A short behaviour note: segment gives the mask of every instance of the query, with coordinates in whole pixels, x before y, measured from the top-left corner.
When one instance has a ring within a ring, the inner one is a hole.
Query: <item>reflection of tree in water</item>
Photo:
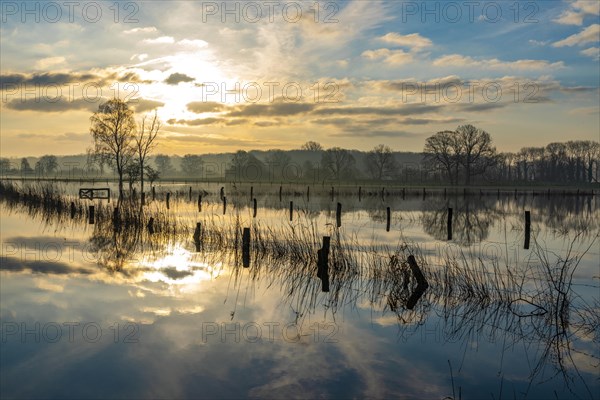
[[[488,236],[490,227],[504,215],[496,206],[496,201],[482,198],[476,199],[468,198],[464,199],[458,198],[447,200],[437,198],[424,201],[421,221],[424,231],[435,239],[442,241],[447,240],[447,228],[448,208],[453,208],[452,229],[452,241],[463,246],[467,246],[485,240]]]

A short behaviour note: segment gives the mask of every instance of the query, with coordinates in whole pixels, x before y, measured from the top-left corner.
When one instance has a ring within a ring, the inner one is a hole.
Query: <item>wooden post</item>
[[[311,201],[310,200],[310,186],[307,186],[307,202]]]
[[[192,188],[190,185],[189,190],[189,200],[191,203],[192,199]]]
[[[452,226],[453,210],[452,208],[448,208],[447,223],[447,240],[452,240]]]
[[[250,265],[250,228],[243,228],[242,245],[242,249],[243,267],[248,268]]]
[[[417,286],[407,301],[406,306],[407,309],[413,309],[414,307],[429,285],[418,265],[413,255],[409,255],[407,260],[412,273],[415,278],[417,282]]]
[[[322,280],[322,292],[329,292],[329,286],[328,263],[330,247],[330,236],[323,236],[323,246],[319,251],[318,249],[317,276]]]
[[[198,212],[201,212],[202,210],[202,194],[199,194],[198,197]]]
[[[89,208],[89,213],[88,218],[89,220],[89,224],[94,224],[95,222],[95,207],[92,205],[90,205]]]
[[[281,203],[282,200],[282,186],[280,186],[279,191],[279,199]]]
[[[331,190],[331,201],[335,200],[334,199],[334,188],[332,185]]]
[[[382,188],[381,195],[382,200],[384,201],[385,199],[385,188],[386,187]]]
[[[71,219],[74,219],[76,212],[75,202],[71,202],[70,207],[70,211]]]
[[[422,196],[424,200],[426,196],[426,190],[427,189],[423,188],[423,191]]]
[[[145,204],[145,194],[143,191],[141,194],[141,205],[144,206]]]
[[[166,198],[166,205],[167,209],[170,209],[170,194],[172,193],[168,192],[167,191]]]
[[[290,223],[293,219],[293,201],[290,201],[289,210],[289,215]]]
[[[221,201],[223,199],[225,195],[224,191],[224,187],[221,187],[220,190],[220,197]]]
[[[224,216],[226,212],[227,200],[226,196],[223,196],[223,214]]]
[[[517,199],[517,189],[515,189],[514,192],[514,198]]]
[[[524,249],[529,249],[530,243],[530,223],[531,225],[530,211],[525,211],[525,236]]]
[[[497,192],[497,197],[499,200],[500,196],[500,189],[498,189]]]
[[[387,207],[386,212],[387,210],[387,217],[386,228],[386,232],[388,232],[390,231],[391,219],[391,211],[390,207]]]
[[[363,187],[359,186],[358,194],[359,202],[361,202],[362,188]]]
[[[194,241],[196,249],[196,252],[199,252],[201,249],[201,222],[197,222],[195,230],[193,236]]]
[[[155,230],[154,229],[154,219],[152,216],[149,220],[147,227],[148,230],[150,234],[154,234]]]
[[[336,215],[336,225],[338,228],[341,227],[342,223],[341,222],[341,213],[342,207],[341,203],[338,202],[337,204]]]
[[[154,202],[156,195],[156,193],[155,188],[156,187],[152,186],[152,199]]]
[[[253,200],[253,218],[256,218],[257,214],[257,201],[255,197]]]

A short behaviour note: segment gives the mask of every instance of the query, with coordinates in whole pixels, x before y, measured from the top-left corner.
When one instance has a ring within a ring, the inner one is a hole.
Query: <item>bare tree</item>
[[[386,145],[381,144],[376,146],[370,151],[368,153],[366,158],[368,171],[372,178],[379,180],[389,177],[391,177],[397,168],[396,162],[392,151],[390,147]]]
[[[323,152],[321,163],[323,167],[329,174],[331,178],[338,181],[352,176],[354,172],[355,160],[351,153],[347,150],[338,147],[334,147]]]
[[[426,163],[433,169],[444,171],[448,176],[452,185],[456,184],[458,180],[458,172],[460,151],[460,147],[457,140],[456,132],[450,131],[441,131],[426,139],[424,150]]]
[[[124,101],[114,98],[100,105],[98,111],[92,115],[90,132],[94,141],[94,147],[93,152],[107,161],[110,165],[114,167],[118,175],[119,198],[123,199],[123,177],[125,168],[135,155],[135,150],[133,143],[136,127],[133,115],[134,113]]]
[[[464,125],[458,127],[456,131],[457,138],[461,151],[459,160],[465,171],[465,185],[469,185],[473,175],[485,173],[487,168],[493,166],[496,162],[496,149],[492,145],[492,141],[491,136],[487,132],[472,125]]]
[[[147,122],[147,116],[144,116],[141,121],[138,131],[134,138],[136,152],[137,154],[137,161],[140,171],[139,175],[140,183],[140,192],[144,193],[144,175],[146,158],[156,146],[156,139],[161,125],[157,115],[156,110],[150,121]]]
[[[310,151],[315,151],[315,152],[324,150],[323,149],[323,147],[317,142],[313,141],[309,141],[307,142],[301,146],[301,150]]]

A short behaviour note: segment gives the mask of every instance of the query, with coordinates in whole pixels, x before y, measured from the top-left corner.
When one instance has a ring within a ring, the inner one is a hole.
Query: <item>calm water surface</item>
[[[336,194],[332,202],[327,188],[313,187],[310,200],[303,189],[285,191],[281,203],[277,187],[254,187],[259,214],[253,219],[248,187],[226,187],[228,205],[224,215],[218,185],[193,186],[193,201],[188,200],[187,185],[159,187],[157,200],[146,206],[143,213],[174,222],[173,234],[166,225],[151,236],[144,227],[123,227],[115,233],[108,215],[100,214],[92,226],[85,219],[45,212],[3,199],[0,205],[2,254],[0,276],[0,319],[2,330],[0,366],[1,398],[365,398],[600,398],[600,265],[598,196],[514,196],[509,193],[451,197],[391,194],[365,193],[360,202],[356,195]],[[316,256],[323,236],[331,236],[330,291],[325,293],[317,275]],[[413,254],[430,284],[411,309],[406,304],[418,286],[405,260]],[[241,227],[252,227],[251,267],[241,266]],[[197,221],[206,232],[216,232],[198,249],[192,236]],[[531,210],[531,249],[524,249],[524,213]],[[453,208],[453,239],[447,240],[447,208]],[[336,228],[336,203],[342,203],[342,228]],[[164,204],[164,191],[173,191],[169,211]],[[79,185],[62,186],[60,192],[75,194]],[[391,208],[390,232],[386,232],[386,206]],[[197,194],[204,188],[202,210],[198,211]],[[296,249],[283,246],[289,239],[301,244]],[[289,221],[289,201],[294,201],[294,218]]]

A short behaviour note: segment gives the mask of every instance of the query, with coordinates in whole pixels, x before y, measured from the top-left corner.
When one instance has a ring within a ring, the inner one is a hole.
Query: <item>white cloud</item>
[[[402,50],[392,50],[385,48],[374,50],[368,50],[363,52],[362,56],[370,60],[378,60],[382,59],[384,63],[395,65],[401,65],[406,64],[413,61],[413,56],[409,53],[407,53]]]
[[[390,32],[383,36],[378,39],[382,41],[391,44],[404,47],[408,47],[412,50],[418,51],[423,48],[431,46],[432,44],[431,40],[420,35],[421,34],[416,33],[405,35],[397,34],[399,33]]]
[[[158,31],[156,27],[150,26],[151,27],[132,28],[134,29],[127,30],[122,33],[128,34],[145,33],[153,33]]]
[[[171,44],[175,42],[174,38],[170,36],[163,36],[153,39],[145,39],[141,42],[148,44]]]
[[[148,58],[148,54],[147,53],[144,53],[140,54],[135,54],[132,56],[131,56],[130,60],[134,60],[143,61]]]
[[[581,51],[580,53],[587,56],[592,58],[597,61],[600,60],[600,48],[598,47],[592,47]]]
[[[184,39],[179,41],[178,40],[177,45],[178,45],[185,48],[192,49],[203,48],[207,46],[208,44],[206,41],[197,39],[189,40],[191,39]]]
[[[65,57],[60,56],[56,56],[54,57],[50,57],[41,59],[37,61],[35,65],[36,69],[46,69],[50,67],[55,67],[59,65],[64,64],[66,61]]]
[[[599,41],[600,33],[600,24],[594,24],[589,26],[582,31],[557,42],[553,43],[553,47],[559,47],[579,45],[583,45],[589,43],[594,43]]]
[[[579,26],[583,24],[584,17],[587,15],[600,15],[600,2],[596,1],[582,0],[578,0],[569,4],[570,8],[566,10],[557,18],[552,21],[554,22],[566,25],[577,25]]]
[[[530,42],[529,43],[535,46],[544,46],[548,44],[550,42],[546,41],[540,41],[532,39],[528,41]]]
[[[448,66],[457,67],[473,67],[493,69],[505,69],[528,70],[542,70],[550,68],[560,68],[564,67],[564,62],[559,62],[551,63],[545,60],[531,60],[527,59],[512,61],[504,61],[496,59],[481,60],[477,60],[470,57],[457,54],[450,55],[446,55],[434,60],[433,65],[440,67]]]

